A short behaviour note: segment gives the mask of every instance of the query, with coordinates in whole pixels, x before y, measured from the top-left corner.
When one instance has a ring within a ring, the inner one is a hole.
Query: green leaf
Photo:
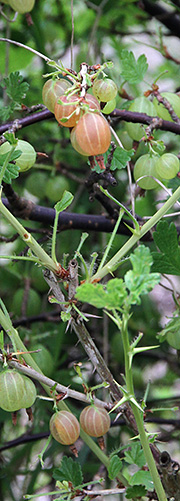
[[[175,311],[177,312],[174,312],[174,317],[170,319],[170,320],[165,326],[163,330],[156,336],[159,340],[161,343],[165,340],[173,347],[176,349],[180,349],[180,319],[179,312]]]
[[[132,476],[130,481],[131,485],[144,485],[147,489],[148,490],[153,490],[154,488],[153,482],[152,481],[151,476],[149,471],[141,470],[140,470],[137,472]]]
[[[108,282],[106,286],[99,284],[90,284],[86,283],[77,288],[76,298],[83,302],[86,302],[98,308],[102,308],[113,309],[113,308],[120,309],[127,295],[127,292],[125,288],[125,285],[122,279],[113,279]]]
[[[143,54],[139,57],[137,61],[136,60],[132,51],[129,52],[126,48],[121,51],[121,58],[120,62],[121,70],[121,77],[132,84],[136,84],[142,81],[146,72],[148,68],[147,60],[145,55]]]
[[[144,486],[139,486],[141,485],[136,486],[136,485],[132,487],[128,487],[126,490],[126,498],[131,500],[137,498],[139,499],[140,498],[146,494],[146,490]]]
[[[68,312],[61,311],[61,320],[64,322],[66,322],[70,320],[71,318],[71,314],[72,313]]]
[[[9,97],[13,102],[17,103],[21,103],[21,100],[24,99],[29,88],[29,84],[27,82],[23,82],[23,77],[24,76],[20,75],[19,71],[15,71],[14,73],[10,73],[9,77],[4,78],[0,83],[1,87],[6,89],[6,92]]]
[[[154,262],[152,267],[153,271],[157,271],[161,273],[167,274],[180,275],[180,249],[178,243],[178,237],[176,228],[174,223],[170,223],[169,225],[167,221],[160,221],[157,226],[157,228],[153,235],[154,240],[156,244],[160,251],[161,252],[152,252],[152,256]]]
[[[69,192],[65,190],[60,201],[55,205],[55,209],[58,214],[63,211],[72,203],[74,196]]]
[[[126,167],[127,166],[127,162],[130,161],[134,153],[134,149],[128,150],[126,150],[120,147],[117,147],[114,153],[113,158],[111,165],[111,170],[119,169],[119,170]]]
[[[149,248],[144,246],[145,245],[141,245],[135,249],[134,253],[131,254],[129,258],[133,267],[133,270],[128,271],[125,276],[125,283],[130,292],[129,299],[129,304],[140,304],[141,300],[140,299],[140,295],[146,294],[151,291],[154,287],[160,280],[160,275],[157,273],[149,273],[152,265],[152,257]]]
[[[134,442],[132,445],[130,450],[126,451],[125,452],[125,461],[129,463],[130,464],[135,464],[140,468],[145,465],[146,461],[144,455],[144,453],[139,442]]]
[[[118,456],[116,455],[115,455],[110,458],[110,462],[108,468],[108,474],[110,479],[112,480],[116,478],[116,477],[120,471],[122,467],[122,462]]]
[[[16,164],[10,163],[8,163],[3,177],[3,181],[7,183],[7,184],[11,184],[12,179],[16,179],[19,175],[19,168]],[[10,157],[10,162],[15,161],[21,154],[22,153],[21,150],[15,150],[17,151],[13,151]],[[2,167],[6,158],[8,154],[7,152],[6,154],[0,155],[0,173],[2,168]]]
[[[57,481],[63,481],[63,480],[72,482],[73,486],[76,487],[82,484],[83,480],[83,477],[81,467],[79,463],[75,462],[72,458],[65,456],[64,456],[61,462],[60,468],[55,468],[53,471],[53,478]]]

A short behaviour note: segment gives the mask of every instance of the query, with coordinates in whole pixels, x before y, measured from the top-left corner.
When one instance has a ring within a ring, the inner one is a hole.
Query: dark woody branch
[[[180,124],[168,121],[163,120],[157,117],[148,116],[144,113],[132,112],[127,110],[119,109],[115,109],[110,115],[112,119],[115,118],[126,121],[126,122],[141,123],[145,125],[150,125],[156,118],[156,129],[164,130],[178,134],[180,134]],[[49,110],[45,109],[36,113],[30,114],[30,115],[11,122],[5,123],[7,124],[0,125],[0,135],[6,131],[10,129],[14,129],[14,132],[20,129],[41,121],[54,118],[54,115]]]

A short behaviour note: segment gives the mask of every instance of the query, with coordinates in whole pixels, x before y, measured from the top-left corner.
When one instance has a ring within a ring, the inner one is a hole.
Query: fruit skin
[[[37,292],[30,288],[28,292],[27,310],[26,311],[27,316],[37,315],[40,311],[41,307],[41,300],[39,295]],[[11,309],[16,316],[20,316],[21,314],[23,297],[24,295],[24,290],[25,289],[21,288],[16,291],[16,292],[13,297],[11,308]]]
[[[103,407],[99,407],[91,406],[91,405],[85,408],[84,408],[80,415],[80,423],[83,430],[90,436],[95,437],[99,437],[104,435],[109,430],[111,421],[108,412]]]
[[[134,100],[132,104],[130,104],[129,109],[129,111],[143,113],[145,113],[150,116],[156,116],[157,114],[156,108],[155,108],[154,104],[145,97],[143,96],[144,97],[139,97]],[[138,141],[144,136],[144,131],[141,126],[137,123],[133,123],[129,122],[131,123],[126,123],[126,129],[130,137],[135,140]]]
[[[79,152],[79,148],[82,152],[82,154],[90,156],[93,155],[99,155],[105,153],[108,149],[110,145],[111,141],[111,133],[109,125],[107,121],[101,116],[96,113],[87,113],[82,116],[77,124],[71,137],[71,142],[73,147]]]
[[[172,179],[176,176],[179,171],[179,159],[173,154],[169,153],[165,153],[157,160],[156,165],[156,170],[158,175],[162,178],[167,180]]]
[[[166,98],[169,102],[177,115],[180,119],[180,98],[177,94],[169,92],[165,92],[161,93],[162,97]],[[154,106],[155,104],[156,111],[158,116],[164,120],[173,121],[171,116],[167,109],[166,109],[164,105],[159,103],[156,98],[153,101]]]
[[[115,98],[106,103],[103,109],[102,110],[103,114],[109,114],[115,109],[116,105],[116,100]]]
[[[25,184],[25,188],[32,194],[40,199],[42,199],[44,196],[47,182],[49,178],[48,175],[41,171],[36,171],[36,170],[30,174],[27,178]]]
[[[80,432],[80,426],[78,421],[76,417],[71,413],[67,411],[59,411],[52,415],[51,419],[50,420],[50,431],[54,439],[63,445],[71,445],[78,439]]]
[[[55,203],[56,202],[60,200],[65,190],[69,191],[69,182],[64,176],[58,175],[60,176],[56,176],[49,179],[46,185],[45,194],[51,202]]]
[[[6,369],[0,373],[0,407],[4,410],[8,412],[14,412],[23,408],[28,408],[32,406],[36,398],[36,388],[34,384],[30,378],[19,373],[16,370]]]
[[[64,79],[60,79],[52,80],[54,79],[50,79],[45,82],[45,83],[42,90],[42,96],[44,105],[53,113],[54,113],[54,109],[56,101],[60,98],[69,87],[71,87],[71,83]]]
[[[93,89],[93,93],[98,100],[103,102],[107,102],[110,101],[116,97],[118,89],[114,81],[108,78],[103,78],[105,79],[99,79],[94,82]]]
[[[15,162],[21,172],[23,172],[29,170],[34,164],[36,160],[36,153],[32,145],[29,143],[23,140],[18,140],[18,143],[15,149],[15,151],[20,150],[22,151],[21,155],[19,156]],[[0,147],[0,156],[2,153],[2,155],[10,151],[11,147],[10,143],[8,142],[4,142]]]
[[[84,108],[79,106],[80,103],[89,105],[89,109],[96,110],[96,109],[100,111],[100,105],[96,98],[90,94],[88,93],[87,93],[84,99],[81,99],[79,95],[69,96],[65,96],[65,95],[61,97],[62,102],[66,103],[70,102],[70,103],[74,102],[77,104],[69,104],[69,106],[65,105],[59,104],[57,99],[54,107],[54,111],[56,120],[63,126],[68,127],[73,127],[77,124],[79,120],[81,115],[84,113],[83,109]],[[75,109],[76,111],[77,112],[73,114],[71,118],[70,118],[65,122],[62,121],[62,118],[65,118],[69,116]]]
[[[35,0],[9,0],[9,4],[14,11],[21,13],[25,13],[29,12],[33,9],[35,2]]]
[[[55,117],[59,124],[60,124],[65,127],[74,127],[78,121],[80,116],[80,108],[78,105],[80,101],[80,97],[78,95],[68,96],[62,95],[60,99],[64,104],[65,105],[58,103],[58,99],[56,102],[54,107],[54,111]],[[62,121],[62,119],[66,118],[72,114],[76,109],[76,112],[65,122]]]
[[[136,181],[139,186],[144,189],[147,190],[153,189],[158,187],[158,183],[153,179],[149,177],[141,179],[142,180],[137,181],[141,176],[143,176],[147,175],[156,177],[156,178],[161,180],[160,176],[157,174],[156,167],[157,157],[155,156],[150,156],[150,154],[146,154],[139,157],[139,158],[136,162],[134,168],[134,173],[133,171],[135,181]]]

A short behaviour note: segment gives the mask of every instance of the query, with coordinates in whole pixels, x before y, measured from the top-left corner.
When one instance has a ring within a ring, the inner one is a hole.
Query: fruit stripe
[[[66,411],[61,411],[53,416],[52,417],[52,422],[50,422],[50,429],[53,436],[57,441],[64,445],[70,445],[74,443],[77,439],[79,435],[80,431],[79,423],[78,422],[76,418],[70,413]]]
[[[91,436],[95,437],[99,437],[105,434],[108,430],[110,426],[110,419],[109,415],[105,409],[101,409],[93,407],[89,406],[91,407],[86,407],[82,412],[80,418],[80,422],[82,427],[85,432]]]
[[[99,115],[95,114],[88,113],[82,117],[79,121],[76,127],[76,138],[78,144],[82,150],[89,155],[95,155],[102,154],[106,152],[110,145],[111,139],[111,134],[109,126],[105,119]]]

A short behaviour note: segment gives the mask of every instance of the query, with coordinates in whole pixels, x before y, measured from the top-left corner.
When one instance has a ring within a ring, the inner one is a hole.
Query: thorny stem
[[[166,495],[161,482],[156,466],[149,444],[148,438],[144,427],[143,418],[143,414],[133,402],[130,397],[130,404],[132,408],[136,422],[139,434],[140,440],[148,466],[154,485],[159,501],[167,501]],[[135,399],[135,396],[133,382],[132,367],[130,363],[130,347],[128,331],[127,326],[129,317],[128,313],[124,313],[122,319],[121,326],[121,330],[123,345],[125,361],[125,369],[126,389],[129,395]]]
[[[5,315],[0,308],[0,322],[3,328],[6,332],[10,338],[12,343],[16,350],[27,352],[26,348],[24,344],[20,338],[17,330],[13,328],[10,318]],[[109,466],[109,459],[106,455],[94,441],[91,437],[86,434],[82,429],[80,433],[83,440],[104,465],[107,467]],[[38,372],[41,374],[43,374],[34,360],[30,354],[24,352],[23,357],[25,362]],[[63,400],[57,403],[58,410],[66,410],[70,412],[70,410]],[[121,473],[118,474],[118,479],[122,482],[125,487],[128,483]],[[50,396],[52,396],[49,387],[43,383],[41,383],[46,392]]]
[[[164,204],[138,231],[134,230],[133,234],[123,246],[113,257],[106,265],[94,274],[91,278],[91,282],[96,280],[100,280],[107,274],[111,272],[116,269],[121,260],[140,239],[157,224],[157,223],[168,211],[175,203],[180,197],[180,186]]]

